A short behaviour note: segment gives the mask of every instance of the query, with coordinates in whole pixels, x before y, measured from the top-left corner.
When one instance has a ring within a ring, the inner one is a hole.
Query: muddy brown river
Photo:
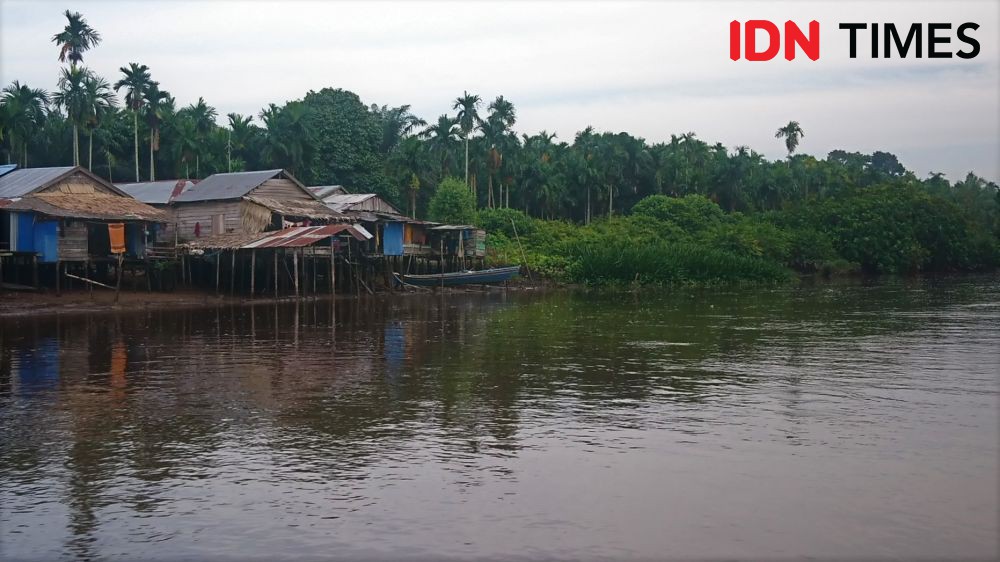
[[[94,315],[0,318],[0,559],[257,559],[442,560],[496,559],[881,558],[995,558],[998,554],[998,393],[1000,389],[1000,280],[964,277],[767,289],[623,294],[559,291],[428,295]]]

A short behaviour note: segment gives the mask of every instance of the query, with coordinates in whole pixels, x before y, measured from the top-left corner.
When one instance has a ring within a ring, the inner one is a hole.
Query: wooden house
[[[162,210],[169,216],[171,212],[169,205],[174,199],[193,187],[197,182],[184,179],[179,180],[167,180],[133,183],[118,183],[114,185],[132,197],[155,208]],[[176,241],[172,237],[176,230],[171,228],[156,228],[151,239],[162,244],[172,244]]]
[[[172,228],[176,228],[176,237],[182,241],[211,236],[230,234],[252,234],[305,224],[324,224],[343,220],[344,216],[333,211],[325,205],[310,191],[283,169],[214,174],[192,186],[169,201]]]
[[[369,254],[383,256],[425,255],[425,252],[416,252],[416,241],[420,241],[424,238],[414,233],[427,224],[404,216],[400,210],[377,194],[358,194],[342,193],[338,190],[330,190],[330,186],[309,189],[322,196],[323,202],[332,210],[350,217],[364,225],[375,237],[370,241]],[[331,187],[342,189],[341,185]]]
[[[113,185],[82,167],[14,169],[0,176],[0,248],[12,262],[30,260],[33,265],[71,263],[87,264],[111,260],[111,242],[108,223],[125,223],[126,259],[144,260],[146,243],[156,224],[167,220],[166,214],[129,196]]]

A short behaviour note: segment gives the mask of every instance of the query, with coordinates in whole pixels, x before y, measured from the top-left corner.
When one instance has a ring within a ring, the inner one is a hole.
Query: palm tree
[[[253,137],[259,130],[256,126],[252,124],[253,116],[245,116],[235,113],[228,113],[229,126],[227,130],[227,168],[229,172],[233,172],[232,165],[232,152],[235,148],[239,158],[243,158],[245,165],[245,152]]]
[[[112,91],[110,83],[105,79],[90,72],[84,80],[84,86],[87,98],[86,117],[85,125],[88,132],[88,170],[93,168],[93,139],[94,131],[99,128],[108,115],[114,112],[118,100]]]
[[[173,130],[174,134],[171,147],[174,159],[178,162],[184,165],[184,175],[185,179],[190,179],[189,165],[192,160],[197,158],[197,155],[200,148],[200,135],[197,129],[197,124],[190,113],[183,114],[175,121]]]
[[[108,114],[101,126],[94,131],[94,135],[100,148],[98,152],[104,156],[107,168],[109,182],[114,183],[113,172],[117,160],[116,156],[127,144],[128,129],[127,118],[124,112],[116,110]]]
[[[310,129],[306,124],[308,108],[302,101],[294,101],[280,108],[272,103],[259,114],[267,129],[266,144],[264,150],[265,158],[273,165],[288,169],[295,176],[312,157],[314,143]]]
[[[160,140],[160,127],[173,101],[168,91],[159,90],[158,83],[154,82],[145,90],[144,100],[146,121],[150,131],[150,181],[155,181],[155,152],[159,150]]]
[[[488,108],[490,111],[490,118],[500,123],[502,123],[505,129],[509,129],[516,123],[516,112],[513,104],[507,100],[502,96],[498,96],[494,101],[489,104]]]
[[[784,138],[789,159],[791,159],[792,154],[798,146],[800,138],[804,137],[804,132],[797,121],[791,121],[786,125],[778,129],[775,134],[775,138]]]
[[[41,89],[34,89],[16,81],[3,89],[0,104],[4,109],[5,121],[4,125],[10,138],[12,152],[20,148],[21,157],[20,164],[24,167],[28,167],[28,154],[27,149],[28,141],[42,125],[45,115],[45,109],[49,102],[49,96],[47,92]],[[0,141],[4,137],[0,132]]]
[[[74,13],[66,10],[64,14],[68,21],[63,31],[53,36],[52,41],[58,45],[60,49],[58,60],[63,63],[68,59],[73,68],[83,61],[83,53],[99,44],[101,40],[100,34],[89,26],[80,13]]]
[[[469,186],[469,135],[474,129],[476,125],[480,120],[477,111],[482,99],[477,95],[472,95],[465,91],[463,96],[456,99],[453,104],[453,109],[458,110],[457,121],[460,127],[462,137],[465,143],[465,183]]]
[[[200,153],[205,139],[208,135],[216,126],[215,120],[217,116],[217,112],[215,108],[208,106],[203,98],[199,97],[198,102],[187,107],[186,111],[190,116],[193,122],[199,149],[195,154],[196,172],[196,176],[200,178]]]
[[[53,94],[52,100],[55,105],[65,110],[73,129],[73,166],[80,166],[79,147],[79,127],[84,126],[89,115],[89,98],[87,88],[87,82],[90,77],[90,71],[81,67],[72,66],[68,69],[62,69],[57,92]]]
[[[420,136],[426,139],[429,151],[433,154],[437,154],[442,179],[448,175],[447,165],[453,144],[458,140],[457,120],[451,118],[446,115],[440,115],[436,123],[430,125],[421,132]]]
[[[382,139],[380,145],[381,152],[388,155],[399,143],[403,139],[410,135],[416,128],[426,126],[427,122],[412,114],[410,105],[404,105],[397,107],[390,107],[384,104],[380,107],[376,104],[372,104],[371,111],[379,120],[382,125]]]
[[[125,76],[113,85],[116,91],[123,87],[127,88],[125,99],[126,106],[132,111],[133,117],[134,149],[136,182],[140,182],[139,171],[138,120],[139,111],[143,106],[146,90],[152,85],[157,84],[151,80],[148,66],[130,62],[128,67],[122,67],[118,70]]]

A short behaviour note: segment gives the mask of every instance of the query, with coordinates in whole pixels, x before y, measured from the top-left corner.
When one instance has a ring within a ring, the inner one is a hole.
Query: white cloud
[[[514,3],[458,2],[433,3],[253,2],[118,2],[75,2],[73,6],[105,37],[101,46],[86,55],[86,63],[109,79],[117,76],[117,68],[133,60],[151,66],[154,77],[184,105],[203,96],[221,112],[257,113],[267,103],[299,98],[308,90],[331,86],[353,90],[367,103],[410,104],[427,120],[450,110],[450,101],[466,89],[489,99],[500,93],[517,104],[522,132],[555,131],[565,140],[590,123],[604,130],[628,131],[656,142],[672,134],[695,130],[701,138],[730,145],[747,144],[771,157],[782,157],[782,146],[773,139],[773,130],[791,118],[800,121],[807,133],[801,149],[821,156],[831,149],[893,151],[916,172],[945,171],[953,179],[972,169],[996,180],[1000,175],[997,97],[997,3],[984,2],[914,3],[895,2],[647,3]],[[975,60],[852,60],[847,57],[847,35],[836,27],[845,21],[911,23],[975,21],[983,25],[975,34],[983,46]],[[51,36],[62,27],[65,3],[0,1],[0,84],[15,80],[54,89],[58,64]],[[728,21],[754,19],[820,21],[823,36],[821,59],[748,63],[728,60]]]

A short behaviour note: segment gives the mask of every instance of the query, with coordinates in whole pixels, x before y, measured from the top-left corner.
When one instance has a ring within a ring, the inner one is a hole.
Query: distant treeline
[[[146,66],[134,62],[122,67],[112,83],[83,67],[83,53],[99,44],[100,36],[80,15],[66,11],[67,27],[53,37],[59,60],[66,62],[56,92],[47,92],[16,82],[6,86],[0,99],[0,157],[23,166],[58,166],[79,163],[114,182],[205,177],[216,172],[285,168],[307,185],[341,184],[356,192],[376,192],[421,218],[429,215],[437,187],[448,177],[458,178],[471,193],[474,208],[512,208],[532,217],[590,224],[595,218],[626,215],[640,201],[655,194],[679,198],[695,194],[716,204],[725,216],[749,217],[785,228],[818,220],[841,258],[873,270],[950,269],[973,267],[966,259],[924,258],[922,251],[908,246],[893,247],[902,263],[868,262],[842,245],[850,230],[861,232],[882,220],[871,213],[886,211],[879,201],[923,200],[921,219],[946,230],[946,221],[958,221],[971,237],[995,244],[1000,231],[1000,196],[997,185],[971,173],[955,183],[936,173],[922,179],[904,168],[892,153],[878,151],[871,154],[835,150],[822,159],[795,152],[804,129],[795,121],[779,128],[775,135],[787,148],[788,158],[772,162],[746,146],[732,148],[699,140],[693,132],[670,136],[670,142],[649,143],[626,133],[598,132],[589,127],[567,140],[545,132],[516,135],[516,107],[501,95],[488,102],[468,92],[452,101],[453,112],[427,122],[412,113],[409,106],[366,105],[351,91],[327,88],[309,92],[300,100],[268,105],[256,116],[227,113],[225,125],[217,125],[219,113],[203,99],[181,108]],[[886,240],[886,232],[867,232],[862,246],[875,247]],[[892,220],[915,221],[909,211],[899,211]]]

